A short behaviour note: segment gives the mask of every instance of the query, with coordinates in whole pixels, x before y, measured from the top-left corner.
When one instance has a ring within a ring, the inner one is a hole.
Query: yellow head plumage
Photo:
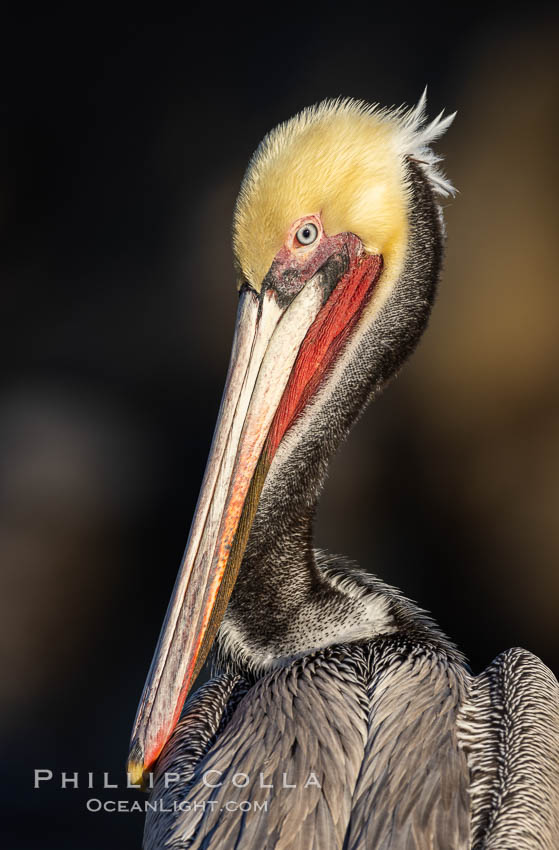
[[[354,100],[330,100],[305,110],[273,130],[263,140],[251,160],[241,187],[235,210],[233,238],[235,255],[241,282],[245,280],[258,290],[293,221],[307,214],[320,213],[325,232],[329,235],[350,231],[359,237],[367,251],[383,255],[385,270],[393,278],[403,263],[407,244],[409,191],[405,158],[414,157],[422,163],[435,191],[448,195],[453,189],[436,168],[437,158],[428,145],[446,130],[454,116],[439,117],[425,126],[425,94],[413,110],[385,110]]]

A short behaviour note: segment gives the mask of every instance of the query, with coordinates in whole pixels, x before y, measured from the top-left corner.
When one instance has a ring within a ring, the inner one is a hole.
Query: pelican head
[[[240,297],[231,361],[213,441],[188,542],[134,724],[128,768],[133,782],[138,782],[153,765],[176,724],[188,692],[211,647],[234,586],[264,486],[273,487],[273,473],[295,442],[303,440],[310,412],[335,407],[338,423],[349,406],[348,427],[373,394],[391,377],[416,343],[427,320],[440,265],[443,228],[435,196],[449,194],[453,189],[438,169],[430,144],[447,129],[454,115],[425,123],[425,96],[414,109],[388,111],[353,100],[328,101],[302,112],[267,135],[251,159],[235,208],[233,241]]]

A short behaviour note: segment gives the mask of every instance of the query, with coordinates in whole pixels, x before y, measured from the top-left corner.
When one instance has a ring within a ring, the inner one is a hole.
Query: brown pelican
[[[426,122],[424,97],[415,109],[387,111],[352,100],[328,101],[304,111],[268,134],[254,154],[242,184],[234,216],[234,247],[240,298],[232,357],[216,429],[188,543],[134,724],[129,765],[132,781],[155,777],[145,832],[145,848],[300,848],[456,849],[461,848],[559,848],[559,685],[542,661],[522,649],[506,650],[479,676],[473,677],[460,653],[427,614],[388,585],[313,547],[312,524],[329,459],[362,411],[401,366],[423,333],[434,298],[442,258],[443,224],[438,198],[452,192],[429,145],[450,125],[453,115]],[[183,706],[190,687],[215,642],[214,677]]]

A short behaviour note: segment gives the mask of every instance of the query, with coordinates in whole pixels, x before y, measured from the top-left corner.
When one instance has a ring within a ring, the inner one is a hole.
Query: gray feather
[[[472,847],[476,850],[555,850],[559,847],[559,686],[551,671],[536,657],[523,649],[510,649],[495,659],[488,669],[473,681],[469,700],[465,703],[459,721],[461,739],[471,768],[472,824]]]

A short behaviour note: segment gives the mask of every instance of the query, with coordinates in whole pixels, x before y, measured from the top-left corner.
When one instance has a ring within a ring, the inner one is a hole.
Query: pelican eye
[[[296,238],[301,245],[310,245],[317,239],[318,233],[318,228],[311,221],[301,226],[296,233]]]

